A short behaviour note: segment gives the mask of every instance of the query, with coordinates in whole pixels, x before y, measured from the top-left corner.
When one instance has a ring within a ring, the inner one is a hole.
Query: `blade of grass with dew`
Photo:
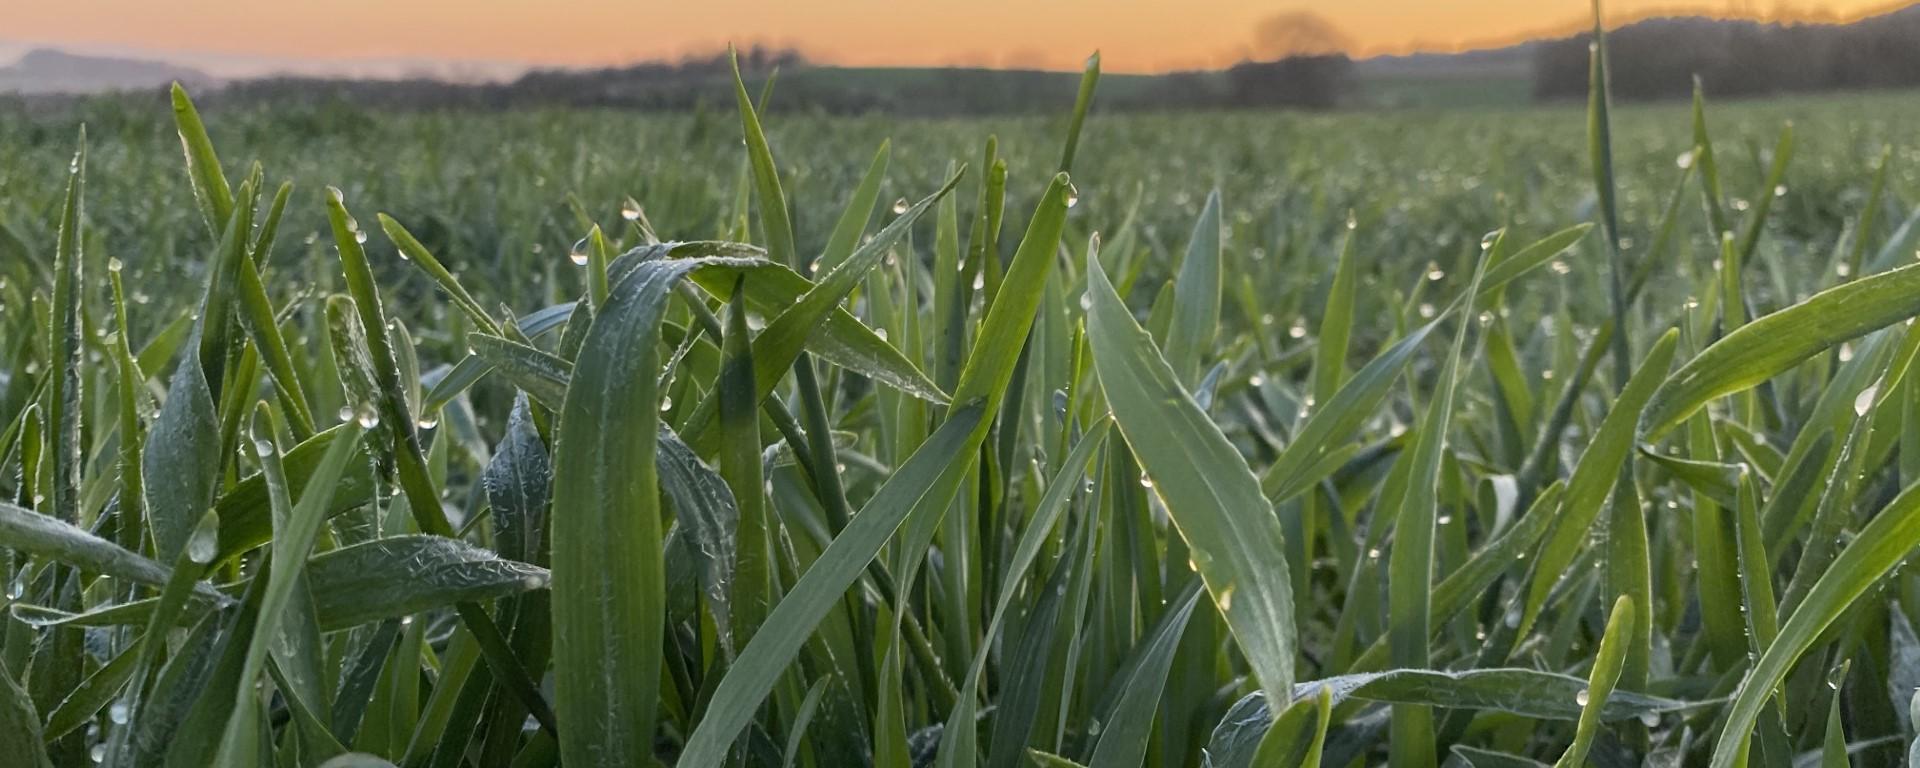
[[[972,724],[976,710],[977,692],[990,657],[989,653],[1017,594],[1017,589],[1037,559],[1097,451],[1104,445],[1111,427],[1111,420],[1103,418],[1090,427],[1063,462],[1040,501],[1036,503],[1012,555],[982,638],[962,685],[956,706],[946,721],[938,764],[943,768],[975,765],[977,761]]]
[[[265,587],[252,639],[247,648],[241,669],[234,708],[227,721],[215,765],[244,766],[255,758],[240,748],[248,741],[245,731],[257,728],[259,694],[254,684],[268,662],[271,643],[280,640],[282,615],[288,610],[310,551],[325,517],[325,506],[356,445],[351,442],[338,442],[330,450],[296,505],[289,494],[272,412],[262,404],[253,417],[255,453],[261,464],[274,513],[275,533]]]
[[[1115,292],[1096,258],[1086,264],[1093,303],[1088,330],[1099,379],[1115,418],[1190,549],[1197,569],[1260,683],[1274,701],[1285,700],[1291,692],[1295,650],[1293,602],[1279,521],[1244,460],[1174,377],[1171,369]]]
[[[1623,462],[1631,457],[1635,426],[1656,386],[1666,377],[1678,342],[1677,328],[1662,335],[1614,401],[1568,481],[1566,496],[1553,528],[1533,565],[1534,574],[1523,599],[1516,635],[1523,638],[1534,623],[1554,586],[1563,578],[1589,534],[1590,527],[1615,486]]]
[[[176,81],[171,87],[170,96],[176,124],[186,157],[192,190],[210,234],[217,237],[224,222],[230,217],[233,204],[233,195],[202,121],[187,91]]]
[[[1030,327],[1065,219],[1070,183],[1065,174],[1058,174],[1043,195],[1008,272],[1011,287],[991,307],[952,399],[962,405],[883,485],[772,610],[759,633],[741,652],[741,662],[730,669],[715,691],[707,713],[690,736],[680,762],[689,768],[708,768],[716,764],[813,629],[900,526],[917,513],[930,517],[944,510],[972,463],[971,457],[986,438],[990,415],[1001,405],[1020,345]]]
[[[425,457],[403,392],[397,361],[381,299],[365,253],[359,241],[358,226],[347,211],[341,191],[330,187],[327,196],[327,212],[342,268],[372,364],[374,403],[361,404],[377,416],[368,429],[384,424],[374,439],[389,439],[400,484],[420,532],[447,537],[452,532],[425,468]]]
[[[656,380],[659,327],[672,285],[700,264],[696,261],[648,261],[617,282],[589,328],[557,425],[551,555],[554,565],[551,611],[557,716],[568,725],[560,740],[561,753],[569,764],[614,766],[644,763],[652,753],[665,605],[657,472],[654,465],[659,412]]]
[[[1559,768],[1577,768],[1586,764],[1587,755],[1600,726],[1600,721],[1622,672],[1629,650],[1635,617],[1632,598],[1622,594],[1614,603],[1586,685],[1576,697],[1581,709],[1574,741],[1555,764]]]
[[[1784,622],[1777,637],[1767,645],[1750,673],[1742,681],[1726,711],[1726,718],[1719,732],[1710,764],[1715,768],[1733,768],[1745,753],[1745,735],[1752,732],[1761,711],[1796,661],[1854,601],[1905,557],[1912,541],[1920,537],[1920,488],[1910,486],[1872,517],[1809,591],[1805,600]]]
[[[1797,304],[1754,320],[1721,338],[1680,367],[1660,387],[1646,408],[1642,433],[1649,439],[1658,439],[1711,400],[1751,388],[1837,344],[1920,314],[1920,265],[1911,265],[1866,277],[1821,292]]]
[[[76,148],[69,165],[65,199],[61,211],[54,262],[54,278],[52,298],[53,345],[48,351],[52,384],[45,397],[47,421],[51,427],[52,515],[60,521],[75,523],[82,521],[78,505],[83,472],[82,413],[86,407],[82,389],[83,331],[83,286],[85,277],[83,253],[87,151],[85,126],[80,129]],[[61,675],[78,683],[78,664]]]
[[[1388,560],[1388,631],[1390,659],[1397,667],[1422,669],[1430,665],[1431,589],[1433,585],[1438,487],[1454,406],[1459,363],[1472,322],[1463,315],[1440,371],[1437,386],[1410,449],[1399,461],[1409,462],[1410,471],[1406,477],[1407,492],[1391,510],[1394,541]],[[1397,768],[1413,768],[1434,763],[1434,731],[1432,711],[1417,705],[1392,708],[1390,763]],[[1474,306],[1485,268],[1483,258],[1476,268],[1463,300],[1466,307]]]

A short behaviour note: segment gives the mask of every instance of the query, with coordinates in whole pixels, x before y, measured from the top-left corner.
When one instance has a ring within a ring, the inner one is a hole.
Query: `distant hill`
[[[1630,100],[1685,98],[1697,76],[1709,94],[1724,97],[1759,97],[1778,93],[1920,87],[1920,4],[1844,24],[1789,24],[1682,17],[1647,19],[1607,33],[1611,90],[1616,98]],[[1588,89],[1590,33],[1534,43],[1533,99],[1546,101],[1584,99]]]
[[[78,55],[52,49],[37,49],[27,52],[17,63],[0,68],[0,93],[47,94],[84,94],[159,88],[175,81],[204,87],[217,81],[199,70],[156,61],[124,58]]]

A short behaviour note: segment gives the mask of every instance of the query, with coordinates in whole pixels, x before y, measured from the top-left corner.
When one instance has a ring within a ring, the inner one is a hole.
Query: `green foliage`
[[[1920,577],[1901,569],[1920,536],[1919,267],[1906,266],[1920,222],[1910,100],[1869,97],[1726,107],[1658,108],[1612,109],[1598,47],[1587,110],[1369,115],[1103,115],[1095,56],[1060,121],[887,121],[763,115],[771,83],[730,82],[738,117],[556,112],[378,115],[339,108],[202,115],[177,88],[168,119],[131,100],[90,102],[1,121],[0,294],[0,746],[13,764],[41,766],[939,766],[1595,765],[1896,764],[1910,741]],[[219,146],[266,159],[229,180]]]

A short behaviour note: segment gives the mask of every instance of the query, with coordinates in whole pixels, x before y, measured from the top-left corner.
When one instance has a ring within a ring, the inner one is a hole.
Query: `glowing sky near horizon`
[[[1076,68],[1088,52],[1100,48],[1108,71],[1141,72],[1218,65],[1243,58],[1261,20],[1286,12],[1311,11],[1337,27],[1358,53],[1452,50],[1570,29],[1588,14],[1587,0],[963,0],[932,2],[920,0],[435,0],[0,0],[0,40],[20,44],[318,62],[378,59],[523,63],[538,66],[594,66],[711,52],[730,41],[798,48],[814,60],[849,65],[974,65]],[[1609,20],[1627,20],[1665,9],[1772,18],[1852,18],[1887,6],[1886,0],[1837,0],[1791,3],[1766,0],[1614,0],[1606,5]]]

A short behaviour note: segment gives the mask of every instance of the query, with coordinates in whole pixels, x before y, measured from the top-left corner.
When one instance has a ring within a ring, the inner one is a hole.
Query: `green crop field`
[[[0,106],[0,652],[0,763],[23,766],[1075,766],[1901,766],[1920,718],[1920,574],[1900,568],[1920,538],[1920,263],[1920,102],[1910,92],[1667,106],[1520,108],[1325,113],[1104,114],[1095,58],[1074,101],[1050,118],[935,120],[824,117],[781,110],[779,82],[737,82],[703,112],[380,113],[345,105],[195,107],[187,94]]]

